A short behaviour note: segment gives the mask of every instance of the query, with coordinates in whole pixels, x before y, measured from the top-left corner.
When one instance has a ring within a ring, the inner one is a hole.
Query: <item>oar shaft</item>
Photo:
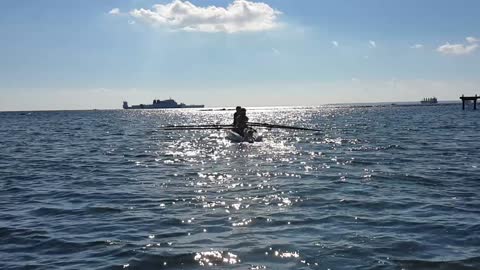
[[[253,123],[249,123],[249,125],[256,126],[258,126],[270,128],[276,128],[289,129],[298,130],[315,131],[322,131],[318,129],[305,128],[301,127],[290,126],[282,125],[277,125],[265,123],[261,123],[251,122]]]
[[[222,127],[218,126],[220,127],[171,127],[163,128],[163,130],[214,130],[227,129],[231,129],[231,127]]]
[[[221,127],[233,127],[233,125],[229,124],[230,125],[218,124],[210,124],[208,125],[172,125],[162,127],[164,128],[203,128],[214,127],[212,128]]]

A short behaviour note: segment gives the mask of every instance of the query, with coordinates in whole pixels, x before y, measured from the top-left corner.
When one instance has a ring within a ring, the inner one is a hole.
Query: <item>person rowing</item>
[[[241,112],[241,108],[242,110],[241,106],[237,106],[236,108],[236,112],[234,113],[234,117],[233,126],[236,127],[237,119],[237,118],[240,114]]]
[[[249,119],[246,115],[246,109],[244,108],[240,108],[240,111],[238,115],[235,119],[235,122],[234,131],[240,135],[240,136],[244,137],[245,133],[245,129],[248,128],[247,122],[248,124]]]

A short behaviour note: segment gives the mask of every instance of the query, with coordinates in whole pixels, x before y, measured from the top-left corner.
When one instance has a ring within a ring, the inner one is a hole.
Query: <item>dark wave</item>
[[[452,269],[459,270],[476,270],[480,268],[480,257],[467,258],[469,259],[446,261],[437,261],[415,260],[397,260],[397,262],[401,267],[405,267],[408,269],[417,270],[448,270]]]

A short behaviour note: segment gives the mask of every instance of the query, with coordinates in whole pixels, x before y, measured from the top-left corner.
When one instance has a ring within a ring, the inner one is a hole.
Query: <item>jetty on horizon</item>
[[[473,101],[474,105],[474,110],[476,110],[477,106],[477,101],[480,97],[476,94],[475,96],[466,96],[462,94],[463,95],[459,98],[462,100],[462,109],[465,110],[465,103],[468,101]]]

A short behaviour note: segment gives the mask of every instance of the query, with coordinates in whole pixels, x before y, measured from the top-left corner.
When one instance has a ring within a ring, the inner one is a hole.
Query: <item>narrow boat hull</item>
[[[262,136],[259,135],[256,130],[252,129],[249,129],[254,132],[250,132],[250,133],[245,132],[245,134],[250,134],[250,136],[242,136],[234,131],[232,130],[228,130],[227,132],[226,139],[230,140],[232,142],[236,143],[247,142],[251,143],[255,142],[259,142],[262,141]]]

